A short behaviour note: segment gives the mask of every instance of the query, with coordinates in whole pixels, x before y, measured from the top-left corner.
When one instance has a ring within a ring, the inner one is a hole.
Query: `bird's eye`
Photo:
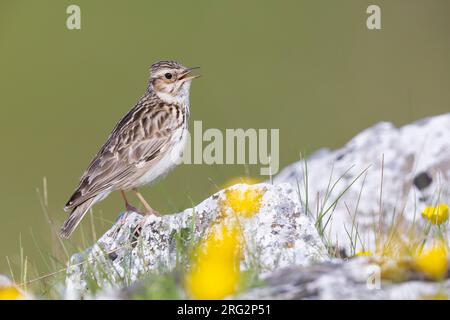
[[[165,76],[166,79],[171,79],[172,78],[172,74],[170,73],[166,73]]]

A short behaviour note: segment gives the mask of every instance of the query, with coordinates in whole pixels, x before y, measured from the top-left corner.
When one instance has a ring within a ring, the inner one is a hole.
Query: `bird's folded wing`
[[[158,130],[140,130],[133,126],[129,125],[112,134],[100,151],[92,161],[87,170],[82,177],[79,186],[64,209],[68,210],[101,193],[113,189],[120,189],[120,186],[131,180],[139,178],[143,173],[139,170],[143,165],[150,166],[152,162],[157,162],[162,155],[170,148],[171,139],[174,132],[177,128],[177,122],[168,115],[163,122],[152,124],[158,126]],[[135,134],[138,132],[142,134]],[[148,132],[147,136],[144,135]]]

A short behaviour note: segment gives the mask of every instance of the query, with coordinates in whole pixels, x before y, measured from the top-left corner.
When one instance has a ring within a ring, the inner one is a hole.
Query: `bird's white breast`
[[[167,174],[175,167],[180,164],[183,154],[184,149],[186,144],[187,132],[188,131],[186,126],[182,126],[174,132],[171,141],[172,141],[172,145],[162,158],[152,165],[144,175],[140,177],[136,183],[136,187],[150,184],[155,182],[162,178]]]

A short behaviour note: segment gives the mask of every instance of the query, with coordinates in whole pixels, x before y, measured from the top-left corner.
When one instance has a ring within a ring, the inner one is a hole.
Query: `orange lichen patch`
[[[229,208],[236,214],[246,218],[250,218],[260,211],[262,197],[265,193],[265,189],[248,187],[244,189],[228,189],[224,191],[225,198],[220,204],[223,209]]]
[[[447,250],[444,243],[440,242],[435,244],[429,249],[421,252],[417,254],[414,258],[415,269],[423,274],[429,278],[433,280],[440,280],[444,279],[447,274],[448,266],[448,257]]]
[[[0,286],[0,300],[20,300],[24,299],[24,297],[20,291],[16,287],[12,286]]]
[[[185,284],[186,290],[190,298],[195,299],[222,299],[237,292],[240,281],[240,262],[241,258],[240,237],[237,227],[226,228],[222,224],[219,229],[212,233],[198,248],[192,259],[192,267],[185,279]]]
[[[445,204],[440,204],[435,207],[426,207],[422,213],[422,217],[426,219],[435,225],[440,225],[445,222],[448,221],[449,215],[449,206]]]

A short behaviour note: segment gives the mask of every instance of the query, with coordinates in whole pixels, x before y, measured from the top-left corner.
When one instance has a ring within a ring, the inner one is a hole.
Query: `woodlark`
[[[66,205],[65,210],[71,212],[61,229],[60,235],[65,238],[69,237],[89,209],[96,203],[102,200],[115,190],[120,191],[124,199],[127,211],[138,211],[127,202],[124,191],[133,190],[146,209],[146,214],[157,214],[148,204],[139,192],[137,188],[154,182],[163,177],[180,162],[185,145],[188,127],[189,107],[189,92],[192,80],[197,77],[191,74],[192,68],[187,68],[174,61],[161,61],[151,65],[151,73],[147,90],[137,104],[119,121],[82,176],[78,187]]]

